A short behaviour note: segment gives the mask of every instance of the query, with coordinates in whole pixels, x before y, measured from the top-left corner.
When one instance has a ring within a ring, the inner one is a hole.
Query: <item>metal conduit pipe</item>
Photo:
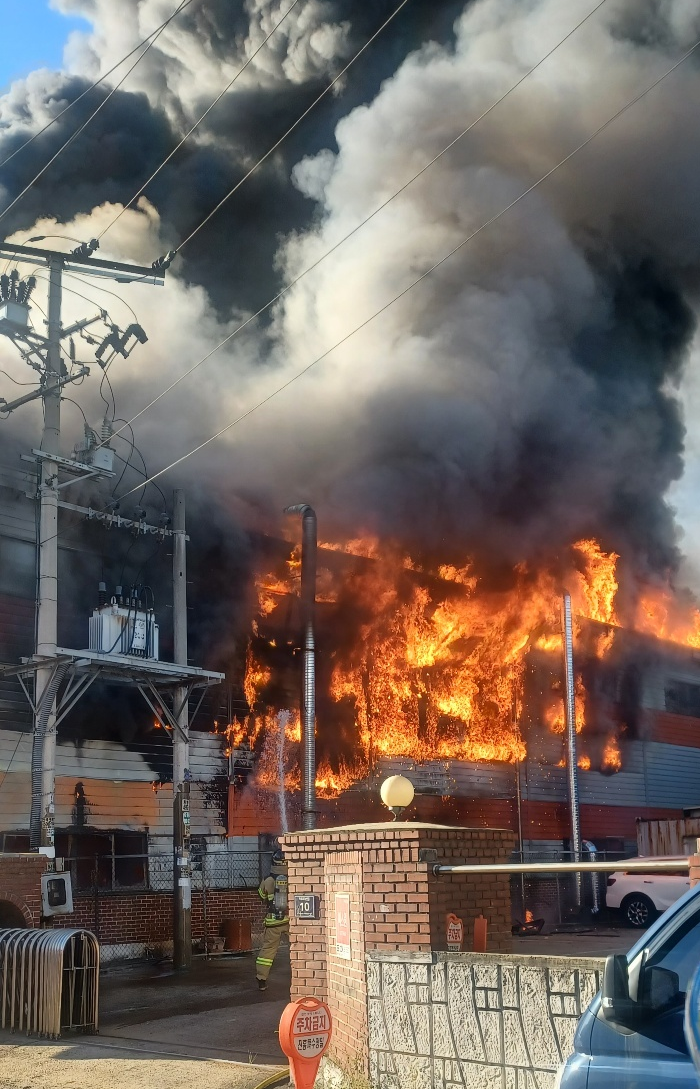
[[[463,874],[486,875],[494,874],[567,873],[675,873],[683,869],[690,869],[690,859],[673,859],[653,860],[646,858],[634,858],[614,861],[515,863],[433,865],[432,870],[435,875],[448,874]]]
[[[567,770],[570,816],[570,843],[573,860],[578,863],[581,859],[582,845],[577,765],[575,692],[575,680],[573,650],[573,632],[571,598],[568,592],[563,595],[562,613],[565,681],[565,714],[567,749]],[[576,905],[580,909],[582,905],[582,892],[580,876],[575,878],[575,893]]]
[[[591,908],[592,914],[597,915],[601,907],[601,896],[597,874],[592,874],[590,879],[591,881]],[[596,845],[590,841],[583,841],[583,846],[587,852],[590,861],[593,862],[597,860],[598,855]]]
[[[316,701],[315,684],[315,617],[317,538],[317,519],[315,511],[307,504],[295,504],[284,509],[287,514],[299,513],[302,517],[301,593],[303,633],[302,645],[303,659],[302,708],[302,821],[304,830],[316,828],[316,763],[315,740]]]

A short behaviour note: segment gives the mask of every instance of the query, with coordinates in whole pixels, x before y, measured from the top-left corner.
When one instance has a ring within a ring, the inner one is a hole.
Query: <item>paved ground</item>
[[[98,1037],[66,1039],[58,1043],[33,1040],[0,1032],[0,1089],[193,1089],[252,1089],[286,1064],[277,1039],[278,1022],[289,995],[289,960],[287,948],[282,947],[266,992],[260,993],[255,982],[253,957],[196,960],[192,974],[174,973],[169,966],[137,965],[110,969],[101,976],[101,1025]],[[630,929],[590,929],[569,933],[554,933],[513,940],[514,953],[565,956],[598,956],[627,951],[641,933]]]
[[[603,957],[615,953],[626,953],[644,931],[629,928],[613,929],[595,929],[591,928],[574,933],[551,933],[513,939],[513,953],[523,954],[580,957]]]
[[[289,962],[287,950],[282,949],[266,992],[260,993],[255,982],[253,958],[217,958],[207,962],[197,960],[192,974],[175,973],[168,967],[142,965],[107,971],[101,977],[101,1023],[99,1036],[48,1043],[0,1032],[0,1089],[192,1089],[252,1089],[286,1064],[277,1039],[277,1026],[289,993]]]

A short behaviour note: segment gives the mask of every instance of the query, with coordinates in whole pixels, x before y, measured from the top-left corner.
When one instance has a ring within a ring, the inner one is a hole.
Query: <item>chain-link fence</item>
[[[173,852],[160,851],[143,854],[117,854],[113,852],[97,855],[66,858],[63,865],[71,874],[75,906],[80,915],[80,924],[95,932],[100,941],[102,964],[145,957],[162,960],[170,953],[172,941]],[[208,850],[202,845],[193,843],[191,850],[192,912],[192,937],[208,953],[220,946],[221,925],[225,919],[245,918],[249,923],[253,939],[257,938],[262,922],[260,902],[256,892],[262,878],[270,872],[271,852],[267,850],[242,852]]]
[[[129,854],[121,855],[109,854],[66,858],[63,865],[71,872],[72,885],[74,892],[112,892],[135,891],[171,892],[173,887],[173,853]],[[213,889],[255,889],[270,868],[270,852],[210,852],[191,849],[192,889],[205,887]]]
[[[573,874],[543,874],[512,875],[511,880],[511,901],[514,926],[521,924],[534,924],[542,920],[547,926],[561,926],[579,917],[579,900],[578,883],[580,883],[580,906],[590,914],[592,920],[607,922],[608,918],[605,906],[605,893],[608,875],[595,873]],[[538,863],[575,861],[573,853],[564,851],[513,852],[512,862]],[[615,861],[629,857],[629,852],[598,851],[594,853],[585,850],[582,854],[581,861]]]

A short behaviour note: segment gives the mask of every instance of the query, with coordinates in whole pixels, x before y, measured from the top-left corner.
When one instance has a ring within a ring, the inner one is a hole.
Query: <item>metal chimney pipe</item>
[[[303,635],[302,736],[302,821],[304,830],[316,828],[316,762],[315,739],[316,702],[315,685],[315,610],[316,588],[317,520],[315,511],[308,504],[295,504],[284,509],[287,514],[299,513],[302,517],[301,592]]]
[[[573,655],[573,632],[571,598],[567,591],[563,597],[563,606],[562,610],[565,683],[565,713],[567,748],[567,770],[570,816],[570,842],[573,862],[581,861],[582,843],[580,821],[580,808],[577,769],[577,755],[574,660]],[[582,905],[580,874],[575,874],[576,905],[580,909]]]

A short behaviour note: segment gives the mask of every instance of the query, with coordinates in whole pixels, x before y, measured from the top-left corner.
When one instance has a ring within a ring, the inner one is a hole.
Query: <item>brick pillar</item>
[[[41,920],[41,876],[46,870],[46,857],[33,854],[0,854],[0,927],[23,925],[29,927],[39,927]]]
[[[696,842],[696,853],[690,856],[689,860],[690,866],[690,886],[693,887],[700,883],[700,838]]]
[[[488,951],[511,951],[510,883],[507,876],[433,875],[435,863],[507,861],[515,838],[510,830],[451,828],[439,825],[394,822],[295,832],[281,838],[289,873],[292,998],[310,994],[328,1001],[336,1025],[329,1057],[344,1070],[367,1073],[367,999],[365,954],[368,950],[423,952],[446,949],[445,916],[452,911],[465,921],[465,950],[470,950],[474,919],[482,913],[489,921]],[[350,897],[350,956],[337,947],[336,899],[339,894]],[[307,921],[294,918],[294,895],[312,893],[320,897],[320,919]]]

